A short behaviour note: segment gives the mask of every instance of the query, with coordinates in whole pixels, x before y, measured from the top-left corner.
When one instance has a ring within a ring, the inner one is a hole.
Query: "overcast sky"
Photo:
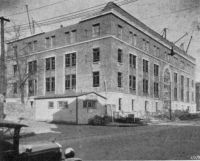
[[[180,43],[185,43],[185,49],[193,32],[193,38],[189,50],[189,54],[197,59],[197,68],[196,72],[197,74],[196,79],[200,81],[200,45],[200,8],[200,0],[136,0],[125,0],[128,1],[136,1],[126,5],[122,5],[121,7],[156,31],[160,34],[163,28],[168,28],[167,33],[167,38],[171,41],[175,41],[187,32],[190,33],[176,45],[180,45]],[[14,24],[20,25],[21,24],[27,24],[28,22],[25,5],[28,4],[30,15],[35,21],[38,21],[69,13],[74,12],[92,7],[97,5],[106,3],[111,0],[0,0],[0,15],[10,19],[12,23],[7,23],[6,27],[12,26]],[[62,24],[66,25],[66,24],[70,22],[60,22],[62,23],[55,24],[51,26],[40,26],[42,27],[35,30],[38,32],[51,30],[57,28]],[[124,0],[115,0],[115,2],[120,2]]]

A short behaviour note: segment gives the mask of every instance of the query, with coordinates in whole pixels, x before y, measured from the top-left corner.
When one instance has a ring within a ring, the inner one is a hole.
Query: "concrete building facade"
[[[69,96],[73,94],[77,94],[87,92],[95,92],[106,98],[105,106],[117,112],[126,113],[135,113],[135,115],[142,115],[148,112],[157,112],[172,109],[172,110],[179,109],[189,109],[191,113],[196,111],[195,94],[195,88],[194,84],[195,77],[194,73],[195,69],[195,59],[151,29],[134,17],[112,2],[110,2],[99,12],[83,19],[77,24],[60,28],[51,32],[43,33],[8,43],[7,72],[9,76],[7,98],[19,98],[19,93],[17,83],[16,68],[16,59],[13,48],[17,51],[18,57],[22,60],[21,67],[29,73],[35,70],[37,71],[27,78],[25,92],[25,96],[34,103],[36,98],[41,96],[44,97],[63,95]]]

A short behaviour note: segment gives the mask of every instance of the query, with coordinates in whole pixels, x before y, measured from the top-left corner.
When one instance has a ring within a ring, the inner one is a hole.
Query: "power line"
[[[89,7],[89,8],[77,11],[62,15],[53,17],[51,18],[41,20],[36,23],[40,24],[42,26],[47,25],[54,24],[65,21],[67,20],[65,19],[69,20],[82,17],[87,15],[88,14],[89,14],[98,10],[102,9],[107,3],[103,3],[92,7]],[[122,0],[124,1],[120,2],[120,5],[123,5],[131,3],[138,1],[139,0]],[[26,30],[27,30],[28,25],[27,23],[25,24],[20,25],[21,27],[21,31]],[[9,27],[5,28],[8,30],[12,30],[13,26]],[[119,0],[115,0],[113,1],[117,1]]]

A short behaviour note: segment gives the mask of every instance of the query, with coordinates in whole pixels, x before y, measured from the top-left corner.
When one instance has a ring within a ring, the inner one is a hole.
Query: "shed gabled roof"
[[[66,95],[67,94],[61,95],[57,95],[45,96],[41,96],[35,97],[36,100],[43,99],[50,99],[63,98],[67,98],[80,97],[86,95],[92,94],[92,93],[98,96],[103,98],[104,99],[108,99],[106,97],[102,96],[102,95],[97,93],[93,91],[91,92],[78,93],[74,93]]]

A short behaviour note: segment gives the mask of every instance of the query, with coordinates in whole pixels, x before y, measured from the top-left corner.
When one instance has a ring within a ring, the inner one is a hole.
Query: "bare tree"
[[[13,61],[16,67],[16,75],[10,74],[9,72],[8,79],[7,83],[11,82],[8,80],[15,80],[15,83],[17,83],[17,87],[19,90],[21,99],[21,103],[25,103],[25,93],[27,83],[28,85],[28,90],[27,97],[29,97],[29,92],[34,89],[34,94],[36,91],[35,87],[37,83],[36,81],[34,87],[30,87],[32,86],[29,84],[31,81],[32,80],[37,81],[37,79],[38,75],[41,70],[41,67],[38,66],[37,59],[38,61],[37,57],[30,59],[31,47],[32,46],[29,46],[34,44],[29,44],[24,41],[25,42],[19,43],[22,45],[17,46],[13,45],[16,43],[10,43],[8,48],[7,57],[8,59]],[[14,26],[14,31],[15,35],[13,39],[15,40],[19,39],[19,38],[21,34],[20,32],[20,28],[16,26]]]

